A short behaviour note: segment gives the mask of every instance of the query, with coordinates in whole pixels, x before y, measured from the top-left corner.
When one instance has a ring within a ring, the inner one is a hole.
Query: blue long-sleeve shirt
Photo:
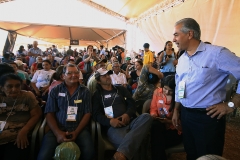
[[[225,100],[226,95],[226,91],[225,86],[226,86],[229,74],[231,74],[238,80],[240,80],[240,58],[235,55],[227,49],[223,47],[211,45],[200,42],[200,43],[195,53],[191,56],[188,55],[186,51],[180,58],[176,70],[176,84],[175,101],[182,103],[183,106],[191,108],[206,108],[213,105],[221,102]],[[178,94],[178,86],[180,81],[185,81],[185,94],[184,98],[179,99]],[[238,84],[237,93],[240,94],[240,84]]]

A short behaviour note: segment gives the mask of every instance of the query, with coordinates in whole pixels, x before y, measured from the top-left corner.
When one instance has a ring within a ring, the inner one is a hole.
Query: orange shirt
[[[153,97],[151,103],[150,110],[150,114],[155,114],[159,116],[158,112],[159,108],[163,108],[163,109],[165,113],[167,118],[171,120],[172,118],[172,112],[169,112],[170,104],[171,106],[171,101],[167,101],[167,99],[165,95],[163,93],[162,88],[158,87],[160,88],[157,88],[154,92]],[[176,128],[172,125],[174,124],[166,124],[166,128],[169,129],[174,129]]]

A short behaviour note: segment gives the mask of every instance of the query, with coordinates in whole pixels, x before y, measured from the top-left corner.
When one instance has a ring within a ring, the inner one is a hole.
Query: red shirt
[[[79,69],[83,70],[84,66],[84,61],[80,62],[78,65]]]

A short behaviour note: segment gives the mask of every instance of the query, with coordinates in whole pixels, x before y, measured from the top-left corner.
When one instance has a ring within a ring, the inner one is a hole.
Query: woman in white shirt
[[[47,95],[49,87],[50,80],[52,76],[52,74],[56,71],[52,70],[51,69],[51,62],[48,60],[44,60],[42,63],[43,70],[38,70],[35,72],[33,77],[31,81],[31,85],[35,92],[37,96],[42,97],[43,100],[45,100],[47,99]]]

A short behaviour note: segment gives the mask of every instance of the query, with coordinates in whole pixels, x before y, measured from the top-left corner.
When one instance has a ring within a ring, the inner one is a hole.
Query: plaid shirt
[[[55,112],[57,122],[60,129],[66,131],[74,131],[78,126],[80,122],[84,115],[84,114],[91,113],[92,110],[91,105],[91,96],[90,92],[85,86],[79,85],[78,87],[72,96],[71,97],[66,87],[65,83],[63,83],[58,85],[52,89],[48,98],[47,105],[46,103],[45,113]],[[76,121],[66,121],[67,117],[67,112],[68,106],[77,106],[78,108],[76,119]],[[74,100],[82,100],[82,102],[80,103],[74,103]],[[62,95],[66,94],[65,95],[65,96]]]

